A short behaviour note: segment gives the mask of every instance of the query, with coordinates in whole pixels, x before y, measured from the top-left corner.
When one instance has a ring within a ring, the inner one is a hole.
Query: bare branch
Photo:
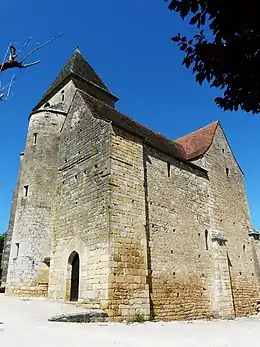
[[[0,74],[5,70],[14,68],[25,69],[32,66],[36,65],[40,63],[40,60],[35,61],[27,64],[23,64],[24,61],[33,54],[40,49],[51,42],[55,40],[63,34],[61,33],[40,45],[30,52],[20,61],[17,60],[17,58],[20,54],[27,46],[31,40],[30,36],[25,43],[22,46],[18,52],[16,52],[16,48],[12,43],[9,43],[7,50],[5,54],[3,62],[0,62]],[[10,97],[12,87],[14,82],[15,76],[13,75],[10,82],[6,85],[2,85],[1,80],[0,83],[0,101],[4,101],[9,99]],[[8,55],[8,51],[9,53],[9,57],[7,57]]]
[[[4,60],[0,65],[0,73],[8,69],[14,68],[18,68],[20,69],[29,67],[37,64],[41,61],[38,61],[31,63],[23,65],[23,62],[30,56],[43,47],[49,43],[53,41],[62,35],[62,33],[61,33],[57,35],[36,48],[25,56],[22,60],[23,61],[17,61],[17,57],[23,50],[28,44],[31,39],[31,38],[28,39],[21,48],[16,55],[16,48],[10,43],[8,47],[7,51],[5,55]],[[9,60],[6,60],[8,52],[9,49]]]
[[[1,64],[1,68],[0,72],[2,72],[8,69],[15,68],[16,68],[16,67],[21,69],[23,66],[22,64],[16,61],[6,61]]]
[[[26,59],[40,49],[44,46],[53,41],[62,35],[62,33],[61,33],[57,35],[51,39],[45,42],[41,45],[37,47],[32,51],[25,56],[20,63],[22,64]]]
[[[6,58],[8,54],[8,53],[10,50],[11,43],[9,43],[8,47],[5,54],[3,62],[0,67],[0,74],[2,71],[3,67],[6,60]]]
[[[40,60],[27,64],[21,66],[23,67],[20,68],[26,68],[32,66],[33,66],[40,63]]]
[[[10,82],[6,85],[1,88],[0,91],[0,101],[5,101],[9,99],[11,90],[15,77],[15,75],[13,75]]]
[[[15,78],[15,76],[14,74],[9,84],[9,86],[7,92],[6,99],[8,99],[10,95],[10,93],[12,86],[13,83]]]
[[[28,44],[30,42],[31,38],[30,36],[28,39],[21,48],[15,56],[16,59],[19,55],[24,49]]]

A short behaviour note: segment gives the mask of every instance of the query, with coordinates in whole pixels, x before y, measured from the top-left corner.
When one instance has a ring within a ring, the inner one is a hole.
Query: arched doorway
[[[69,260],[69,264],[71,265],[71,269],[70,288],[70,301],[78,301],[79,287],[79,269],[80,265],[79,254],[76,252],[74,252],[70,255]]]

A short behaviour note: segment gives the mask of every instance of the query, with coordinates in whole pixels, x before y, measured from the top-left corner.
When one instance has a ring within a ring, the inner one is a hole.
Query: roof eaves
[[[73,71],[71,71],[74,76],[76,76],[89,84],[94,86],[107,94],[111,96],[117,101],[120,99],[112,93],[107,89],[105,89],[91,81],[88,80],[84,78],[72,70]]]
[[[28,119],[30,119],[32,115],[43,112],[47,112],[63,115],[65,115],[66,117],[67,113],[67,112],[62,110],[56,109],[49,108],[45,109],[40,109],[39,111],[39,109],[32,111],[29,115]]]
[[[144,143],[155,149],[160,151],[165,154],[178,160],[199,171],[206,173],[209,171],[191,162],[185,158],[177,155],[172,155],[174,154],[170,151],[164,150],[155,145],[150,141],[146,141],[148,140],[143,136],[137,133],[130,129],[127,130],[127,131],[135,136],[136,136],[141,139]],[[157,133],[137,122],[125,115],[99,100],[98,101],[100,102],[115,112],[116,112],[139,125],[145,129],[149,132],[154,134],[159,137],[165,141],[169,142],[169,144],[173,142],[160,134]],[[87,97],[91,97],[88,94],[81,90],[77,89],[77,91],[81,94],[86,95]],[[123,126],[119,124],[114,124],[119,128],[125,130]],[[94,117],[101,119],[103,119],[103,117],[101,116],[98,117],[95,113]],[[180,144],[176,143],[179,146],[183,149],[183,148]],[[110,120],[110,121],[113,125],[113,121]]]

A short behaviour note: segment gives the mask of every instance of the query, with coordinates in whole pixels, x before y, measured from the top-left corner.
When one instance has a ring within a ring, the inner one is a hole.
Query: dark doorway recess
[[[78,301],[79,287],[79,269],[80,263],[79,256],[77,252],[73,252],[73,257],[71,260],[71,284],[70,297],[70,301]]]

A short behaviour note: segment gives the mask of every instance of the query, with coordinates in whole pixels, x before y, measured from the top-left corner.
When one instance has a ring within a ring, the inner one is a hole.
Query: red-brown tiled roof
[[[216,129],[219,123],[220,122],[216,121],[213,123],[209,124],[209,125],[195,131],[176,140],[176,142],[182,145],[186,154],[187,159],[189,160],[194,159],[204,154],[209,148],[211,146]]]

